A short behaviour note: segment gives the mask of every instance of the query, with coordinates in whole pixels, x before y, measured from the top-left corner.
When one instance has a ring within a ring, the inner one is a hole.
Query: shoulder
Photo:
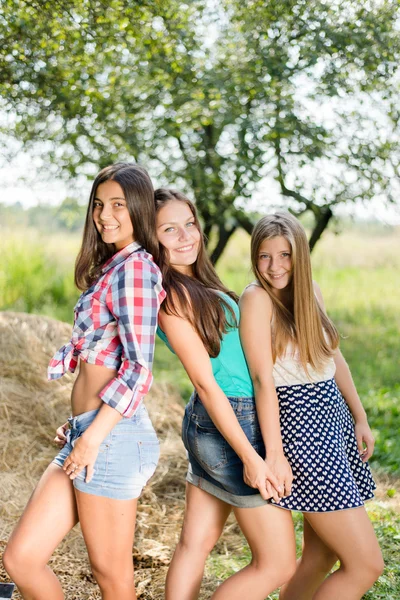
[[[254,302],[261,303],[263,302],[267,305],[273,305],[270,297],[266,290],[257,282],[255,282],[250,284],[245,288],[240,297],[240,306],[244,303],[250,303]]]
[[[273,305],[270,297],[266,290],[258,283],[247,285],[241,296],[239,303],[241,314],[252,311],[256,311],[260,310],[269,317],[271,317]]]
[[[140,270],[144,273],[147,273],[158,276],[162,276],[159,268],[154,261],[151,254],[143,249],[138,251],[133,253],[127,258],[126,263],[128,267]]]
[[[113,280],[133,280],[137,286],[141,282],[150,282],[152,285],[161,284],[161,274],[160,270],[153,260],[151,255],[144,250],[140,250],[131,254],[122,262],[116,266],[113,275]]]
[[[182,294],[179,294],[177,290],[172,288],[168,292],[167,304],[164,303],[161,308],[159,316],[160,323],[171,318],[178,318],[182,320],[188,320],[188,313],[193,309],[189,292],[186,287],[182,286],[180,287]]]

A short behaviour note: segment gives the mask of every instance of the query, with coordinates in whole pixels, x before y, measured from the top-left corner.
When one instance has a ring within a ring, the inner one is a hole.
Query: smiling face
[[[166,248],[169,254],[170,265],[181,272],[190,276],[193,272],[192,267],[197,258],[200,247],[200,232],[196,225],[195,218],[189,206],[186,202],[177,200],[170,200],[157,211],[157,236],[160,244]]]
[[[257,266],[260,273],[271,287],[274,294],[279,297],[284,289],[287,287],[291,280],[292,274],[292,252],[291,245],[285,237],[281,236],[277,236],[270,239],[265,239],[260,245],[258,253]]]
[[[122,187],[115,180],[108,180],[98,186],[93,203],[93,220],[98,231],[103,241],[107,244],[114,244],[117,251],[120,250],[134,241],[134,235],[133,226]]]

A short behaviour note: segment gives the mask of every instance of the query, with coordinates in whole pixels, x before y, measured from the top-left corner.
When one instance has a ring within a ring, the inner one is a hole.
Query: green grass
[[[363,600],[398,600],[400,596],[400,567],[398,559],[400,552],[400,514],[387,508],[377,501],[370,501],[367,506],[368,513],[372,522],[384,556],[385,566],[384,573],[375,584],[372,589],[363,596]],[[207,562],[207,572],[221,580],[235,573],[248,564],[251,559],[250,549],[243,537],[243,547],[240,553],[220,553],[214,549]],[[296,535],[297,555],[301,554],[302,534],[302,515],[293,512],[293,517]],[[278,600],[279,594],[276,592],[268,596],[268,600]]]
[[[400,342],[399,338],[400,324],[400,240],[398,235],[368,238],[347,234],[338,239],[334,236],[327,236],[316,250],[314,261],[314,276],[323,291],[328,312],[342,335],[341,347],[348,363],[361,398],[366,409],[376,440],[376,448],[371,461],[372,466],[394,473],[400,473],[400,446],[396,441],[400,428]]]
[[[0,268],[0,310],[10,310],[47,315],[63,321],[71,322],[73,318],[73,307],[79,294],[74,286],[72,273],[75,256],[78,246],[78,240],[64,234],[56,236],[50,235],[46,237],[31,229],[13,234],[3,229],[1,233],[0,249],[2,257]]]

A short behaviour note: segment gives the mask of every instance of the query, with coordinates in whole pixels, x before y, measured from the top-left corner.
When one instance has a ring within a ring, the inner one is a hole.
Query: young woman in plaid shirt
[[[75,319],[71,340],[56,353],[49,365],[49,379],[55,379],[79,366],[79,372],[72,391],[72,416],[69,420],[70,428],[64,428],[66,441],[61,440],[62,449],[41,478],[9,542],[3,558],[6,569],[26,600],[62,600],[64,596],[59,582],[47,563],[54,550],[64,537],[79,521],[88,551],[91,566],[104,600],[134,600],[135,596],[132,556],[137,502],[143,487],[154,472],[159,458],[159,443],[142,400],[151,386],[155,335],[158,311],[165,294],[161,284],[161,274],[151,255],[157,258],[158,250],[155,228],[154,190],[147,172],[137,165],[120,163],[103,169],[95,179],[90,196],[82,245],[76,262],[75,279],[78,288],[83,291],[75,307]]]

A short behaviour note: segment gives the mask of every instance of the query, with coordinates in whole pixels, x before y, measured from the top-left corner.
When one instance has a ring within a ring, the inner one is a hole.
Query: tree
[[[309,244],[313,248],[332,217],[336,204],[383,195],[390,201],[395,200],[394,176],[399,174],[398,137],[391,133],[391,126],[398,122],[396,75],[400,47],[397,27],[397,0],[346,0],[326,2],[322,0],[226,0],[217,7],[192,0],[186,4],[171,0],[148,1],[138,4],[120,0],[89,0],[70,2],[25,2],[8,0],[0,11],[0,27],[6,24],[12,51],[0,52],[0,83],[9,110],[18,116],[12,133],[29,145],[41,140],[51,147],[47,152],[53,164],[72,175],[88,173],[114,160],[136,158],[161,179],[194,195],[207,236],[216,231],[212,257],[215,263],[238,226],[251,232],[252,219],[245,209],[255,189],[268,176],[276,178],[287,206],[296,214],[311,212],[315,221]]]
[[[74,198],[67,197],[55,211],[55,221],[56,225],[69,231],[78,231],[83,228],[86,212],[86,206],[83,206]]]

